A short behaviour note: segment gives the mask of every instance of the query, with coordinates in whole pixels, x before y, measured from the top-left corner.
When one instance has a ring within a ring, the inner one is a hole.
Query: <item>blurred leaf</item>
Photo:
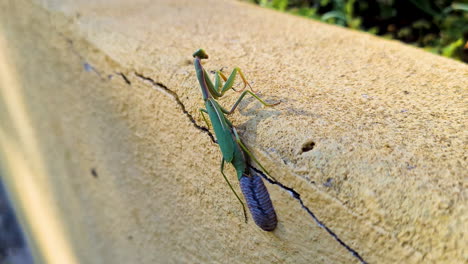
[[[272,7],[276,9],[281,11],[285,11],[288,5],[288,0],[273,0],[272,3]]]
[[[270,4],[271,3],[267,0],[260,0],[259,5],[265,7],[271,7]]]
[[[331,0],[321,0],[320,2],[320,6],[323,6],[321,7],[328,5],[330,1]]]
[[[384,20],[386,20],[396,16],[397,12],[397,11],[394,7],[387,5],[384,3],[379,2],[379,8],[380,12],[379,17]]]
[[[359,29],[361,24],[361,18],[357,17],[359,18],[354,18],[350,20],[346,21],[348,22],[348,26],[351,28],[355,29]]]
[[[437,13],[432,7],[430,3],[431,3],[431,1],[423,0],[410,0],[411,3],[421,10],[430,15],[435,17],[436,16],[438,15],[438,11]]]
[[[460,3],[457,2],[453,3],[452,3],[451,7],[455,10],[459,10],[463,11],[468,12],[468,4],[464,3]]]
[[[346,17],[344,13],[341,11],[331,11],[322,15],[321,19],[324,21],[326,21],[332,18],[339,19],[345,21],[346,21]]]
[[[430,27],[430,23],[424,19],[421,19],[416,21],[412,24],[413,28],[420,29],[429,29]]]
[[[397,36],[401,38],[403,38],[407,37],[412,34],[412,29],[409,27],[406,27],[402,28],[398,31]]]
[[[276,9],[284,12],[288,6],[288,0],[260,0],[259,3],[260,6]]]
[[[354,6],[355,0],[348,0],[347,2],[346,0],[345,11],[346,15],[352,17],[354,12]]]
[[[301,16],[310,17],[316,17],[316,9],[312,8],[298,8],[300,9],[290,10],[293,12]]]
[[[424,36],[422,40],[422,43],[426,45],[430,45],[429,44],[434,42],[437,38],[438,37],[434,34],[428,34]]]
[[[361,24],[361,19],[359,18],[354,18],[354,6],[355,0],[348,0],[346,3],[345,7],[346,21],[349,27],[355,29],[359,29],[359,28]]]
[[[459,47],[461,47],[464,43],[463,39],[461,38],[456,41],[446,46],[442,49],[442,55],[448,57],[452,57],[454,54],[455,50]]]
[[[379,31],[378,27],[373,27],[367,30],[368,33],[376,35],[378,32]]]

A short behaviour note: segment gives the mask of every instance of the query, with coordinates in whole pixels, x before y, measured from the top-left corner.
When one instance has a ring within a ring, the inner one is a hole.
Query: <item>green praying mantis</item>
[[[233,113],[245,95],[249,94],[259,101],[265,106],[273,106],[279,103],[269,104],[260,99],[256,94],[249,90],[243,91],[249,84],[241,70],[239,68],[235,68],[228,78],[220,71],[215,72],[214,84],[210,79],[206,71],[201,64],[201,59],[206,59],[209,57],[203,49],[199,49],[193,54],[196,73],[200,86],[206,109],[200,109],[201,114],[209,129],[210,126],[205,114],[209,116],[217,141],[222,153],[221,172],[228,185],[241,204],[246,221],[247,218],[245,206],[224,173],[224,168],[225,162],[231,163],[235,168],[242,192],[246,200],[249,209],[256,224],[265,231],[273,231],[277,225],[277,218],[267,190],[259,174],[261,171],[254,169],[251,165],[251,159],[270,177],[273,178],[258,161],[241,141],[235,128],[226,116]],[[241,95],[229,111],[222,107],[216,100],[221,97],[230,89],[234,90],[233,85],[238,73],[245,85],[243,86]],[[225,82],[223,86],[221,79]]]

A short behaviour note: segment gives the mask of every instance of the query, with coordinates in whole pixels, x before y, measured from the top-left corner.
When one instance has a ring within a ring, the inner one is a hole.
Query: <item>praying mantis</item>
[[[265,106],[273,106],[279,103],[269,104],[260,99],[256,94],[249,90],[243,91],[238,99],[229,111],[222,107],[216,100],[224,95],[227,91],[233,87],[236,76],[239,74],[244,84],[243,90],[248,86],[250,86],[241,70],[236,67],[228,78],[220,71],[215,72],[214,84],[210,79],[206,71],[201,64],[201,59],[208,59],[208,56],[203,49],[199,49],[193,54],[196,73],[200,86],[206,109],[200,109],[201,114],[208,127],[210,127],[205,115],[208,114],[219,146],[222,153],[222,158],[220,171],[228,185],[242,206],[245,219],[247,222],[247,217],[244,203],[236,192],[224,173],[224,168],[225,162],[231,163],[235,168],[242,192],[246,200],[247,204],[255,223],[261,228],[266,231],[273,231],[277,225],[277,217],[268,192],[260,176],[261,171],[254,169],[251,165],[251,159],[270,177],[273,178],[258,161],[241,141],[235,128],[226,116],[233,113],[245,95],[249,94],[259,101]],[[221,77],[225,84],[222,85]]]

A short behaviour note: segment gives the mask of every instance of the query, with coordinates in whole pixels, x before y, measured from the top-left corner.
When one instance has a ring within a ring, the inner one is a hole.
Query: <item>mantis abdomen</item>
[[[277,217],[268,192],[260,176],[255,171],[251,169],[250,172],[251,175],[244,174],[240,179],[240,186],[246,200],[248,207],[255,222],[259,227],[266,231],[272,231],[276,228],[277,224]]]

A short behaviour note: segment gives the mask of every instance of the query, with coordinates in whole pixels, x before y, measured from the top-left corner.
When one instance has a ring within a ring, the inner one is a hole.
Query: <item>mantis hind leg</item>
[[[269,107],[274,106],[279,104],[281,102],[278,102],[270,104],[267,103],[261,99],[254,93],[252,91],[246,90],[248,91],[244,91],[232,107],[231,110],[227,111],[226,109],[222,108],[223,112],[226,114],[232,114],[242,100],[244,98],[246,94],[250,94],[251,95],[261,103],[265,106]]]
[[[265,106],[269,107],[274,106],[279,104],[281,102],[278,102],[270,104],[267,103],[260,98],[254,93],[252,91],[246,90],[248,91],[244,91],[232,107],[231,110],[227,110],[221,106],[219,104],[220,108],[224,114],[232,114],[238,106],[239,104],[245,96],[246,94],[250,94],[251,95],[261,103]]]
[[[240,138],[235,128],[232,128],[232,130],[236,138],[237,143],[238,143],[246,154],[259,166],[266,175],[276,181],[276,179],[272,176],[270,174],[263,166],[258,160],[247,148],[240,139]]]
[[[247,224],[247,216],[245,206],[244,204],[234,189],[224,173],[224,166],[225,162],[224,158],[222,158],[221,167],[220,169],[222,174],[224,178],[231,190],[235,195],[238,200],[241,204],[243,211],[245,221]]]

